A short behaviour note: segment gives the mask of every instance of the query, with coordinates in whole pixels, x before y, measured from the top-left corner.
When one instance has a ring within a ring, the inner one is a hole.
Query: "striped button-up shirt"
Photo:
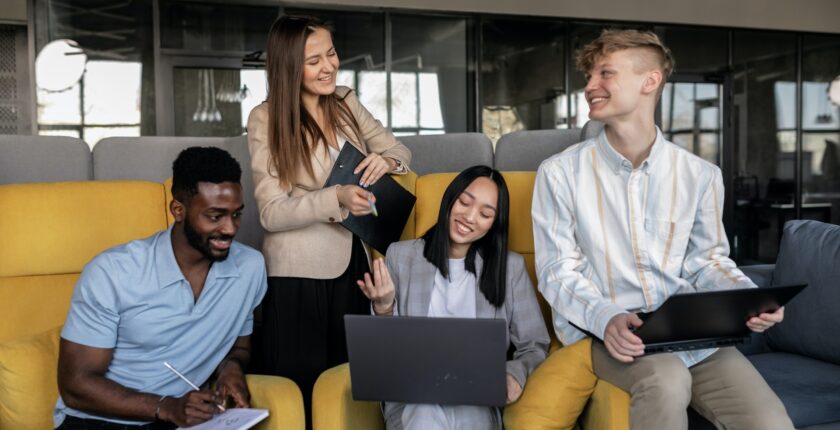
[[[728,256],[729,247],[721,219],[724,195],[721,172],[717,167],[667,141],[657,128],[657,136],[647,159],[636,169],[609,144],[605,133],[576,145],[544,161],[539,168],[536,178],[532,209],[537,277],[539,289],[552,308],[554,328],[560,341],[566,345],[585,337],[571,323],[603,339],[606,326],[613,316],[626,312],[647,312],[655,310],[672,294],[688,292],[755,287]],[[688,367],[710,356],[714,349],[677,353]]]

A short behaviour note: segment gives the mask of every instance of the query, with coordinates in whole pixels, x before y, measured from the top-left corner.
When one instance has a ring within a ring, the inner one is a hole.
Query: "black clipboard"
[[[355,234],[364,242],[384,255],[389,245],[399,239],[414,206],[416,197],[389,176],[385,175],[374,184],[366,188],[376,196],[376,205],[378,216],[368,215],[358,217],[351,214],[341,222],[343,226]],[[343,146],[334,164],[324,188],[336,185],[358,185],[361,179],[362,173],[354,174],[354,169],[366,157],[360,151],[347,141]]]

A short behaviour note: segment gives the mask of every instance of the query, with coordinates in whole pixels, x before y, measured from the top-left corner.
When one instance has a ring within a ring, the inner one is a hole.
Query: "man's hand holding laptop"
[[[604,333],[604,345],[612,357],[621,362],[629,363],[634,361],[634,357],[638,357],[643,355],[645,346],[641,339],[633,333],[634,329],[642,326],[643,322],[635,313],[623,313],[612,317],[608,323]]]
[[[784,307],[780,307],[775,311],[771,313],[763,313],[757,316],[750,318],[746,323],[749,329],[755,332],[760,333],[783,321],[784,317]]]
[[[632,332],[643,325],[643,321],[634,313],[623,313],[611,318],[606,328],[603,341],[606,348],[612,357],[621,362],[630,363],[634,361],[634,357],[639,357],[644,355],[645,346],[642,340]],[[761,333],[784,320],[784,306],[773,312],[763,313],[751,318],[746,323],[747,327],[754,332]]]

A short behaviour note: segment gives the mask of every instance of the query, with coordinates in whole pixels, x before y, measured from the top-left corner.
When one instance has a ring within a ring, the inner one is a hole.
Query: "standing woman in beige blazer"
[[[388,173],[406,173],[411,156],[409,151],[362,106],[351,89],[335,86],[339,63],[329,27],[315,18],[283,16],[272,25],[267,42],[266,68],[268,84],[268,99],[251,111],[248,123],[248,141],[261,224],[266,231],[263,248],[268,268],[268,290],[263,301],[263,326],[255,347],[255,358],[260,371],[291,378],[301,388],[307,412],[310,408],[312,386],[323,370],[347,361],[343,315],[370,312],[370,302],[354,283],[370,270],[368,253],[361,240],[338,223],[350,215],[365,216],[370,214],[369,200],[376,198],[364,188]],[[352,145],[368,156],[355,169],[362,174],[361,185],[323,187],[339,151],[346,144]]]

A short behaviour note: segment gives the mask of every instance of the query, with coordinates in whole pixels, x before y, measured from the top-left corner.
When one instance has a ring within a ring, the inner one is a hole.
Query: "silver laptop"
[[[506,357],[508,346],[506,340],[506,322],[502,319],[478,319],[345,315],[345,325],[353,399],[358,400],[389,401],[408,403],[493,406],[504,406],[506,399]]]

